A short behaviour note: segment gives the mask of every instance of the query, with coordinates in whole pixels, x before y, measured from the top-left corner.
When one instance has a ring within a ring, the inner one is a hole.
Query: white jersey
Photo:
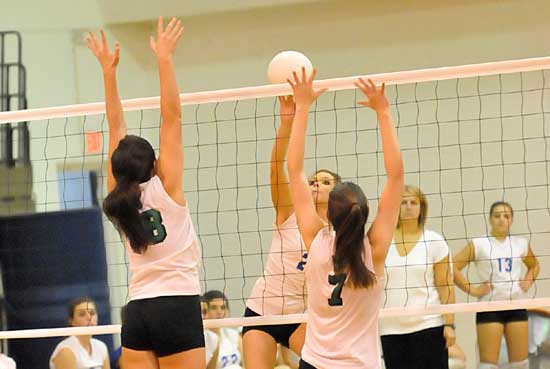
[[[14,360],[4,354],[0,353],[0,369],[16,369],[16,364]]]
[[[100,340],[93,338],[90,339],[91,349],[91,354],[81,345],[77,337],[72,336],[65,339],[58,344],[52,354],[49,363],[50,369],[62,369],[55,367],[53,360],[60,351],[65,348],[70,349],[75,356],[76,360],[76,365],[75,369],[102,369],[105,361],[109,361],[107,346]]]
[[[305,270],[308,290],[316,292],[308,294],[308,317],[305,342],[302,352],[302,359],[318,369],[359,369],[378,369],[380,365],[379,337],[377,324],[383,287],[383,278],[378,277],[375,285],[369,288],[351,288],[340,276],[346,278],[345,274],[335,275],[332,259],[334,252],[334,242],[335,236],[328,227],[324,227],[316,236],[311,245],[307,264]],[[369,270],[374,271],[371,248],[367,235],[364,239],[365,255],[365,264]]]
[[[386,258],[385,267],[386,277],[385,294],[382,301],[384,307],[390,307],[421,306],[437,304],[441,303],[439,293],[436,287],[434,273],[434,265],[449,256],[449,248],[442,236],[435,232],[425,229],[414,248],[405,256],[400,256],[393,240]],[[401,334],[406,334],[443,325],[443,319],[441,315],[416,315],[381,319],[379,325],[380,335]],[[452,269],[452,265],[448,266]]]
[[[212,357],[219,343],[219,350],[215,368],[218,369],[241,369],[242,359],[241,353],[239,347],[240,334],[236,329],[230,328],[221,328],[219,337],[216,333],[209,330],[205,330],[205,340],[206,362],[207,366]]]
[[[206,329],[205,331],[204,329],[205,349],[206,362],[207,366],[208,364],[212,358],[217,347],[219,338],[217,334],[210,330]]]
[[[200,253],[197,239],[188,208],[177,204],[166,192],[159,177],[154,175],[148,182],[140,184],[142,191],[141,197],[142,207],[141,214],[149,220],[152,232],[157,243],[150,245],[143,254],[134,253],[127,239],[125,241],[132,275],[129,287],[130,299],[133,300],[163,296],[186,295],[200,295],[199,273]]]
[[[489,281],[492,285],[492,289],[490,293],[480,298],[481,301],[502,300],[520,299],[525,296],[525,292],[520,288],[519,282],[522,278],[524,265],[523,258],[527,256],[529,247],[528,241],[522,237],[514,236],[507,236],[502,242],[491,236],[475,238],[472,240],[475,251],[475,263],[482,282]]]
[[[247,301],[246,306],[259,315],[279,315],[305,312],[307,297],[304,269],[307,259],[307,253],[299,231],[295,214],[294,213],[280,225],[275,227],[270,250],[263,275],[256,282]]]
[[[537,313],[529,312],[528,316],[529,334],[529,354],[537,355],[539,349],[545,341],[548,342],[550,338],[550,317],[542,315]]]

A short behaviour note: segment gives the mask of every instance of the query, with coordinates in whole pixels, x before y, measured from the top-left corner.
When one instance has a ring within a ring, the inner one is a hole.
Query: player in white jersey
[[[276,212],[275,227],[270,250],[262,277],[258,278],[247,301],[245,317],[301,313],[305,312],[307,295],[304,270],[307,259],[307,253],[299,232],[289,190],[288,178],[285,168],[285,161],[292,124],[295,112],[295,104],[292,97],[279,97],[281,121],[272,151],[270,172],[272,202]],[[289,348],[300,356],[305,338],[305,324],[274,325],[244,326],[243,331],[244,356],[246,366],[257,369],[271,369],[275,366],[277,351],[277,343]],[[340,182],[340,178],[337,174],[325,169],[320,169],[310,179],[311,186],[319,193],[320,198],[328,199],[328,194],[335,184]],[[317,202],[317,211],[320,217],[326,221],[326,200]]]
[[[370,81],[359,80],[355,83],[367,96],[368,100],[360,103],[376,111],[382,140],[387,180],[379,202],[377,216],[366,235],[365,228],[369,212],[368,202],[360,187],[350,182],[339,183],[329,194],[327,213],[330,226],[320,218],[315,208],[316,193],[309,187],[304,171],[304,154],[309,107],[324,90],[313,90],[314,70],[308,78],[304,67],[289,82],[293,90],[296,103],[296,112],[289,145],[288,166],[291,192],[300,232],[309,253],[305,271],[308,290],[308,323],[300,368],[339,369],[351,368],[378,369],[380,365],[379,341],[377,323],[383,288],[384,264],[397,222],[404,182],[403,163],[396,134],[391,117],[389,104],[384,94],[384,84],[380,90]]]
[[[10,357],[2,353],[0,353],[0,369],[17,369],[17,366],[15,361]]]
[[[57,345],[52,354],[49,363],[50,369],[110,369],[109,356],[107,346],[101,341],[85,335],[67,337]],[[68,322],[71,327],[76,327],[97,326],[98,322],[97,309],[94,301],[88,297],[82,297],[71,301],[68,305]]]
[[[477,298],[481,301],[504,300],[510,300],[522,298],[535,281],[539,271],[539,265],[527,240],[521,237],[510,235],[510,228],[513,221],[513,210],[510,204],[500,201],[492,204],[490,209],[489,220],[491,227],[491,232],[488,236],[474,238],[453,258],[455,283],[464,291]],[[511,367],[520,369],[528,368],[528,318],[526,309],[505,311],[477,313],[476,318],[477,335],[480,358],[480,369],[497,369],[501,340],[504,333],[508,344],[508,355]],[[482,282],[475,287],[460,271],[471,262],[474,262]]]
[[[127,306],[121,334],[122,347],[121,366],[126,369],[175,368],[201,369],[205,367],[204,337],[200,304],[200,286],[198,273],[200,254],[197,240],[183,191],[183,162],[182,123],[179,93],[174,70],[173,54],[179,39],[183,33],[183,25],[174,18],[164,27],[162,16],[158,21],[156,38],[151,37],[150,45],[157,58],[160,80],[160,107],[162,122],[160,128],[160,153],[157,161],[151,143],[140,137],[128,135],[116,83],[116,68],[119,58],[118,44],[113,52],[109,51],[103,31],[99,42],[92,33],[88,40],[90,48],[102,66],[104,78],[107,116],[109,125],[109,159],[107,183],[109,193],[103,204],[104,211],[123,237],[127,252],[132,275],[129,287],[130,301]]]
[[[242,369],[242,343],[240,334],[238,330],[233,328],[217,328],[205,330],[205,338],[207,357],[207,369]],[[209,290],[203,296],[203,300],[206,305],[205,319],[222,319],[228,316],[229,307],[228,300],[223,292],[216,290]]]
[[[437,304],[451,304],[455,302],[453,277],[448,245],[441,235],[425,228],[428,209],[427,199],[419,187],[407,184],[402,197],[399,222],[394,234],[394,238],[386,259],[386,278],[384,307],[423,306]],[[434,314],[427,315],[396,317],[381,319],[379,326],[386,369],[448,369],[448,348],[455,343],[454,314]]]

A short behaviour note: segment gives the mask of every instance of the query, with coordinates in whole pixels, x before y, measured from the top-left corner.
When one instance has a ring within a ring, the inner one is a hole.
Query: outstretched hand
[[[170,58],[174,52],[178,41],[184,32],[184,28],[179,20],[172,18],[166,27],[163,26],[163,17],[159,17],[157,27],[157,36],[156,40],[152,35],[150,38],[150,48],[154,51],[158,58]]]
[[[313,102],[323,93],[327,90],[326,88],[314,90],[313,87],[313,81],[317,72],[314,68],[309,77],[306,74],[305,67],[302,67],[301,74],[300,78],[297,73],[293,71],[293,80],[287,78],[287,81],[292,88],[294,95],[294,99],[296,103],[296,108],[299,109],[305,107],[309,108],[312,102]]]
[[[119,60],[119,53],[120,49],[118,43],[115,43],[113,53],[108,47],[104,31],[100,29],[101,42],[99,41],[94,33],[90,32],[88,37],[86,39],[89,48],[95,56],[99,62],[104,72],[112,71],[116,70]]]
[[[290,96],[280,96],[278,97],[280,105],[280,113],[281,121],[286,122],[291,122],[293,121],[296,109],[296,104],[295,104],[293,96],[289,95]]]
[[[372,80],[368,79],[368,82],[361,78],[360,78],[353,84],[361,90],[368,99],[369,100],[358,101],[359,104],[370,108],[374,110],[378,113],[389,110],[389,103],[385,95],[385,85],[383,82],[381,88],[377,88]]]

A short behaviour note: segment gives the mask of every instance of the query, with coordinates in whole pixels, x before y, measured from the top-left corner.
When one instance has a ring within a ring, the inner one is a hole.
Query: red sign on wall
[[[85,133],[86,147],[86,154],[93,154],[100,153],[102,150],[102,133],[103,132],[100,131],[96,132],[89,132]]]

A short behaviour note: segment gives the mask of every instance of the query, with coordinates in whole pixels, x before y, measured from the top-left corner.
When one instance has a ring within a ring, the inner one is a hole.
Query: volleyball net
[[[421,314],[454,313],[550,306],[549,262],[550,218],[549,160],[550,154],[550,109],[549,78],[550,58],[531,59],[363,76],[385,84],[405,163],[405,183],[419,186],[426,195],[429,206],[426,228],[442,234],[454,255],[473,238],[489,234],[488,212],[492,202],[504,200],[513,206],[515,219],[510,233],[528,239],[541,268],[535,283],[521,300],[478,302],[470,296],[457,292],[457,304],[450,305],[384,306],[381,317]],[[306,313],[240,319],[254,282],[262,277],[273,234],[275,217],[270,190],[270,165],[271,153],[280,119],[277,96],[290,94],[290,87],[283,84],[255,87],[182,94],[185,194],[202,249],[201,280],[203,291],[215,289],[224,292],[229,300],[232,318],[206,321],[206,327],[278,324],[306,321]],[[76,209],[98,206],[106,195],[108,128],[103,103],[78,105],[0,113],[0,124],[29,123],[30,170],[22,171],[14,167],[4,172],[4,191],[15,203],[5,211],[5,216],[19,221],[30,214],[65,214],[74,221]],[[315,86],[329,88],[310,110],[305,165],[308,174],[324,167],[360,185],[368,197],[372,215],[376,213],[377,201],[385,183],[382,148],[375,113],[355,103],[363,98],[353,84],[357,77],[317,80]],[[28,275],[49,275],[53,271],[62,276],[67,269],[80,274],[106,265],[109,309],[115,323],[120,323],[119,310],[128,300],[128,264],[119,234],[103,216],[99,228],[90,229],[88,222],[52,224],[55,218],[48,218],[28,237],[11,237],[36,254],[42,244],[35,237],[47,240],[61,228],[84,235],[102,228],[103,235],[97,241],[104,250],[104,261],[99,262],[87,253],[78,259],[66,250],[47,258],[34,258],[32,263],[20,262],[20,248],[3,250],[2,273],[23,284]],[[123,101],[129,133],[147,138],[158,150],[160,120],[159,97]],[[120,324],[95,327],[30,330],[11,330],[9,321],[0,338],[15,338],[120,333]],[[65,280],[34,287],[49,299],[58,288],[68,288],[73,296],[91,294],[97,287],[97,280],[87,284],[86,277],[78,286]],[[29,290],[20,292],[14,304],[6,290],[4,307],[18,317],[16,306],[28,305]],[[26,205],[16,206],[19,191],[30,189],[33,196],[20,198]],[[464,271],[473,283],[479,283],[474,265]],[[15,222],[4,226],[13,230],[22,224]],[[32,313],[26,312],[17,318],[23,321]],[[41,306],[33,306],[31,310],[40,311]]]

